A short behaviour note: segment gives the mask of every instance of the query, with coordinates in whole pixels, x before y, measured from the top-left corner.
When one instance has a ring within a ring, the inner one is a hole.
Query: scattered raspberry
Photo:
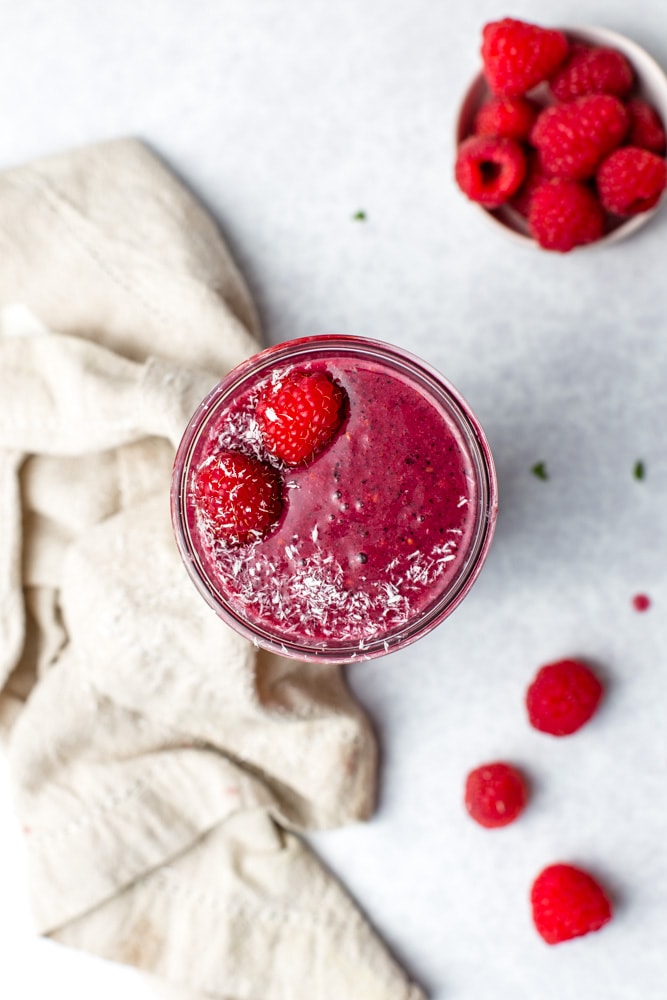
[[[632,600],[632,604],[635,610],[641,613],[646,611],[650,608],[651,604],[650,598],[645,594],[636,594]]]
[[[496,136],[523,141],[527,140],[537,117],[540,108],[535,102],[523,97],[495,97],[482,106],[476,116],[473,130],[477,135]]]
[[[282,486],[280,474],[272,467],[242,453],[229,451],[219,453],[196,472],[194,484],[195,499],[207,525],[212,531],[216,538],[229,547],[237,547],[259,539],[264,536],[279,519],[282,509]]]
[[[553,178],[537,185],[530,198],[528,214],[529,231],[542,248],[562,252],[567,252],[578,246],[593,242],[602,236],[604,228],[604,213],[594,193],[585,185],[576,181]]]
[[[527,690],[526,705],[530,722],[535,729],[556,736],[563,736],[571,734],[578,730],[593,716],[602,695],[602,685],[590,668],[582,662],[574,660],[562,660],[542,667]]]
[[[483,42],[481,51],[485,75],[490,87],[495,94],[507,96],[520,96],[551,76],[567,56],[569,47],[567,39],[561,31],[546,29],[511,18],[506,18],[500,21],[488,23],[483,30]]]
[[[459,148],[455,168],[456,181],[463,192],[472,200],[488,208],[496,207],[507,201],[519,188],[524,178],[526,169],[526,159],[522,149],[517,142],[511,139],[486,136],[472,136],[464,141]]]
[[[342,422],[344,411],[345,393],[327,372],[320,371],[309,373],[295,370],[280,382],[268,385],[256,406],[256,417],[267,449],[278,458],[290,466],[305,464],[312,460],[330,441]]]
[[[511,200],[512,207],[523,216],[528,217],[533,195],[538,188],[544,181],[550,179],[543,170],[538,156],[536,152],[531,150],[527,156],[527,169],[526,176],[523,183]]]
[[[550,81],[550,88],[557,101],[567,102],[582,96],[593,94],[609,94],[623,98],[630,90],[634,81],[634,75],[631,65],[622,53],[614,49],[574,43],[571,47],[569,56]]]
[[[667,183],[667,166],[664,159],[649,151],[631,146],[627,146],[615,151],[601,164],[596,177],[598,191],[602,205],[608,211],[621,216],[629,216],[650,210],[657,204]]]
[[[574,180],[581,180],[592,176],[600,162],[621,143],[628,129],[628,115],[622,103],[615,97],[608,95],[593,95],[580,98],[568,104],[548,107],[539,115],[531,134],[531,142],[538,149],[541,162],[545,171],[551,175]]]
[[[468,775],[465,788],[465,806],[471,817],[483,827],[490,828],[506,826],[515,820],[524,809],[527,798],[527,788],[522,775],[517,769],[507,763],[497,762],[480,766]]]
[[[656,110],[647,102],[638,98],[633,98],[628,101],[626,105],[630,121],[630,126],[626,141],[630,145],[645,149],[658,154],[664,154],[666,147],[666,136],[663,124]]]
[[[533,919],[536,929],[546,943],[552,945],[581,936],[600,929],[612,919],[612,906],[602,887],[586,872],[568,864],[559,863],[547,867],[538,875],[533,884],[530,895]]]

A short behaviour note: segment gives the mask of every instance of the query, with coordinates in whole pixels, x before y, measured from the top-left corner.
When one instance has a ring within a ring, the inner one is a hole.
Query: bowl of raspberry
[[[667,75],[644,49],[621,34],[599,27],[546,28],[507,17],[484,26],[481,51],[483,67],[466,92],[457,120],[455,178],[460,190],[481,208],[488,219],[518,242],[558,252],[618,242],[642,227],[658,209],[667,181],[665,122],[667,118]]]
[[[346,662],[384,655],[422,637],[448,616],[468,593],[483,564],[493,536],[497,507],[497,489],[492,457],[479,423],[461,396],[437,371],[397,347],[361,337],[331,335],[295,340],[263,351],[232,371],[199,406],[187,428],[176,455],[172,491],[172,515],[177,543],[194,586],[222,620],[259,646],[284,655],[312,661]]]

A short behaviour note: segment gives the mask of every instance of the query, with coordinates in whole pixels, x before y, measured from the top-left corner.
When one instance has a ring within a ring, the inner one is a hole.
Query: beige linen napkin
[[[257,348],[258,325],[249,296],[221,238],[206,213],[144,146],[128,139],[90,148],[0,175],[0,687],[18,813],[24,826],[35,921],[42,934],[154,973],[190,996],[202,994],[227,1000],[418,1000],[422,993],[408,981],[352,902],[306,847],[297,831],[330,827],[369,817],[374,802],[375,751],[371,731],[335,666],[302,664],[258,652],[224,625],[199,598],[183,569],[172,538],[168,500],[173,450],[197,401],[233,365]]]

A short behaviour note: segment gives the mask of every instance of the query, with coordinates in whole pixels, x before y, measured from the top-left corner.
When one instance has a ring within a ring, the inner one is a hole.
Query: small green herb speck
[[[541,461],[532,466],[531,471],[536,477],[544,481],[548,480],[549,476],[547,471],[545,462]]]
[[[367,217],[366,212],[362,210],[358,210],[352,217],[353,221],[366,221]]]
[[[633,474],[635,479],[639,480],[643,480],[645,477],[645,466],[643,461],[639,460],[634,464]]]

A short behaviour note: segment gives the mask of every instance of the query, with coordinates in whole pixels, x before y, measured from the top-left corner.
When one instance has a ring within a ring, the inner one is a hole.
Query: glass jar
[[[175,458],[171,500],[176,541],[191,579],[205,600],[226,623],[261,647],[296,658],[314,661],[346,662],[380,656],[417,640],[443,621],[467,595],[483,564],[492,540],[497,515],[497,483],[490,449],[477,419],[459,393],[437,371],[404,350],[382,342],[353,336],[324,335],[287,342],[256,354],[229,373],[202,402],[188,424]],[[281,477],[284,509],[277,524],[265,537],[242,546],[228,547],[215,535],[198,506],[194,480],[198,469],[219,451],[237,450],[273,465]],[[324,371],[344,390],[345,417],[330,443],[306,465],[288,467],[268,451],[255,416],[255,405],[268,386],[280,385],[290,374]]]

